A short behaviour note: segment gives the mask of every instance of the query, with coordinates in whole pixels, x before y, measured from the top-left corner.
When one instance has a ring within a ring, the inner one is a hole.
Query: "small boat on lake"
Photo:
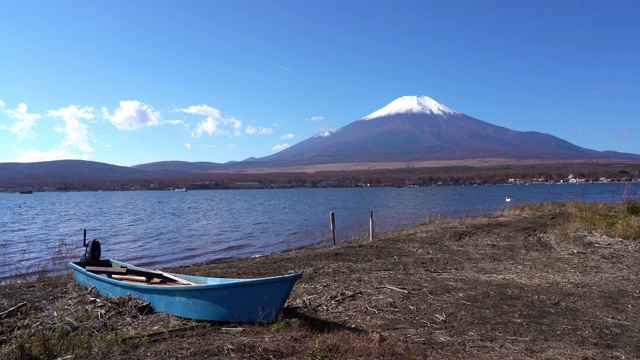
[[[76,282],[89,288],[95,288],[100,294],[110,297],[133,295],[151,303],[155,310],[190,319],[227,322],[243,322],[272,323],[280,313],[296,281],[303,277],[302,273],[295,273],[279,276],[247,279],[215,278],[175,274],[141,268],[114,260],[100,260],[90,263],[83,261],[70,263]]]
[[[131,295],[147,301],[158,311],[186,318],[211,321],[267,323],[273,322],[280,313],[296,282],[303,277],[303,273],[292,273],[285,275],[269,277],[241,279],[235,278],[216,278],[184,275],[146,269],[115,260],[100,260],[101,250],[99,241],[95,240],[86,243],[86,229],[84,237],[85,254],[81,261],[70,263],[76,282],[89,288],[94,288],[101,294],[108,297]]]

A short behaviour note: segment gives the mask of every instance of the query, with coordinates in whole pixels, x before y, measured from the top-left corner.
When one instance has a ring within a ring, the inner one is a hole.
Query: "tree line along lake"
[[[79,260],[83,253],[83,230],[87,228],[88,240],[97,238],[102,244],[102,258],[111,258],[146,267],[163,268],[215,260],[253,256],[289,250],[311,245],[328,245],[333,244],[329,213],[334,212],[336,221],[336,237],[338,243],[369,234],[370,211],[373,211],[375,232],[386,231],[414,226],[428,219],[442,216],[452,218],[464,215],[473,216],[500,210],[521,202],[529,203],[554,201],[621,202],[625,197],[636,199],[640,196],[640,184],[606,184],[390,188],[332,188],[255,190],[159,191],[37,193],[27,195],[0,193],[0,283],[16,280],[26,275],[55,275],[67,272],[69,260]]]

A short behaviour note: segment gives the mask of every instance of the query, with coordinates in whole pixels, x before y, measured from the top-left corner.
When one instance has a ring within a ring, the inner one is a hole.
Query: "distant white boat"
[[[187,189],[185,188],[178,188],[173,191],[180,192],[187,192]]]

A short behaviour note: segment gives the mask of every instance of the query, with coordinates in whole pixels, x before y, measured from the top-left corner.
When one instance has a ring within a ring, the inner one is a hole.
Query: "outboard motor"
[[[81,260],[87,262],[88,264],[95,263],[99,262],[101,254],[101,249],[99,241],[96,239],[92,240],[87,243],[86,236],[86,228],[84,231],[84,237],[83,244],[85,248],[85,253]]]

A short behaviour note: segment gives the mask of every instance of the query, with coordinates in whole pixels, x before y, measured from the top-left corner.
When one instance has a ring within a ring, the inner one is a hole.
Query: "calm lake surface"
[[[19,274],[32,273],[52,275],[67,271],[69,260],[79,260],[83,253],[83,229],[87,229],[88,240],[96,238],[101,242],[103,259],[112,258],[146,267],[161,268],[209,261],[217,259],[245,257],[293,249],[308,245],[332,245],[329,213],[335,211],[337,243],[344,242],[358,235],[367,235],[369,230],[369,211],[373,209],[376,232],[408,227],[437,216],[457,217],[463,215],[474,215],[499,210],[519,202],[535,202],[579,200],[589,202],[620,202],[625,194],[636,199],[640,193],[640,184],[629,184],[537,185],[469,187],[374,188],[293,189],[279,190],[224,190],[177,192],[171,191],[37,193],[29,195],[0,193],[0,282],[12,281]],[[506,195],[513,199],[509,204],[505,202]]]

